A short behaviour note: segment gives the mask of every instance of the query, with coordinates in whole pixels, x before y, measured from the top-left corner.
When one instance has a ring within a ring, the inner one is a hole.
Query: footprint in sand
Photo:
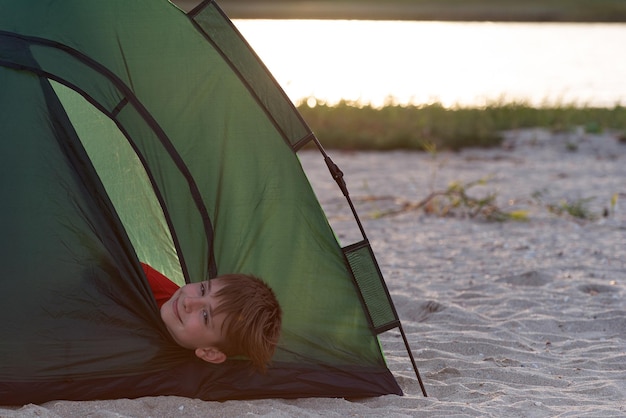
[[[446,367],[438,371],[429,373],[428,377],[435,380],[445,380],[450,378],[459,377],[461,376],[461,372],[457,369],[452,367]]]
[[[605,285],[591,284],[586,285],[582,285],[577,288],[582,292],[593,296],[597,295],[601,293],[612,293],[617,291],[616,287]]]
[[[441,304],[434,301],[428,301],[423,303],[419,306],[419,310],[417,314],[416,319],[418,322],[422,322],[426,320],[435,313],[443,310],[446,308]]]
[[[538,287],[543,286],[547,284],[553,280],[549,275],[545,274],[535,271],[531,271],[518,275],[509,276],[498,279],[496,282],[501,283],[506,283],[517,286],[523,286]]]

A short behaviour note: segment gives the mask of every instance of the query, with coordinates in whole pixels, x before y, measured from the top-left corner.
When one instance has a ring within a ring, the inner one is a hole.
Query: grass
[[[501,131],[530,127],[543,127],[556,132],[563,132],[582,127],[588,132],[597,133],[608,131],[618,131],[622,141],[626,141],[626,107],[600,108],[569,104],[535,107],[523,102],[494,102],[482,108],[462,107],[446,108],[440,104],[413,106],[389,105],[379,108],[344,102],[331,106],[324,104],[309,107],[305,101],[297,107],[324,147],[329,149],[362,150],[378,150],[407,149],[427,151],[431,149],[454,151],[470,147],[491,147],[499,145],[502,140]]]
[[[222,0],[218,2],[231,18],[260,18],[279,19],[283,18],[308,19],[316,18],[329,19],[443,20],[454,21],[523,21],[618,22],[626,21],[626,3],[622,0],[447,0],[389,0],[382,2],[378,0],[319,0],[313,1],[291,0]]]

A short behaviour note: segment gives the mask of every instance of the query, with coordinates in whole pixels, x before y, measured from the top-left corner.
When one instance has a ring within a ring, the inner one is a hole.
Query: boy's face
[[[214,295],[223,285],[219,279],[197,283],[187,284],[179,289],[160,309],[161,317],[171,335],[178,344],[185,348],[196,350],[196,355],[206,361],[218,363],[226,359],[209,350],[215,350],[221,354],[217,348],[218,344],[224,340],[222,325],[226,316],[224,312],[214,316],[213,313],[220,303]]]

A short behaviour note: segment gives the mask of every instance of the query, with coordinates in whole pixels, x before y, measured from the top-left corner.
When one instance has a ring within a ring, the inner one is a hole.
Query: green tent
[[[165,0],[49,0],[0,0],[0,227],[2,234],[0,293],[0,404],[16,404],[60,399],[94,399],[156,395],[179,395],[211,400],[303,396],[359,397],[402,393],[384,360],[376,334],[391,328],[402,328],[362,228],[363,240],[341,249],[302,169],[296,153],[307,144],[316,145],[342,188],[341,172],[333,165],[290,101],[215,2],[205,0],[187,14]],[[223,365],[208,365],[179,347],[169,338],[139,263],[145,261],[182,285],[232,272],[252,273],[265,279],[275,290],[284,311],[284,333],[268,373],[252,374],[245,359],[230,359]]]

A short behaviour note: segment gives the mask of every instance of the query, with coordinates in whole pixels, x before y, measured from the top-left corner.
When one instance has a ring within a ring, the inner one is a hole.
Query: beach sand
[[[317,416],[362,417],[626,417],[626,146],[609,134],[591,136],[581,131],[555,135],[539,129],[510,132],[502,148],[435,154],[408,152],[329,152],[343,172],[401,318],[429,396],[424,399],[397,329],[379,336],[390,368],[406,395],[356,400],[334,399],[311,399],[208,402],[178,397],[154,397],[84,402],[57,401],[19,407],[0,407],[0,417],[313,417]],[[495,193],[495,204],[504,211],[525,210],[527,221],[490,222],[480,217],[471,218],[461,206],[449,217],[424,214],[424,210],[403,210],[387,217],[384,212],[401,208],[401,203],[422,201],[431,191],[445,190],[451,181],[466,183],[488,177],[487,183],[467,190],[472,197]],[[319,157],[304,151],[301,160],[343,245],[351,243],[355,226],[343,211],[344,205]],[[548,207],[582,208],[583,219],[553,210]]]

